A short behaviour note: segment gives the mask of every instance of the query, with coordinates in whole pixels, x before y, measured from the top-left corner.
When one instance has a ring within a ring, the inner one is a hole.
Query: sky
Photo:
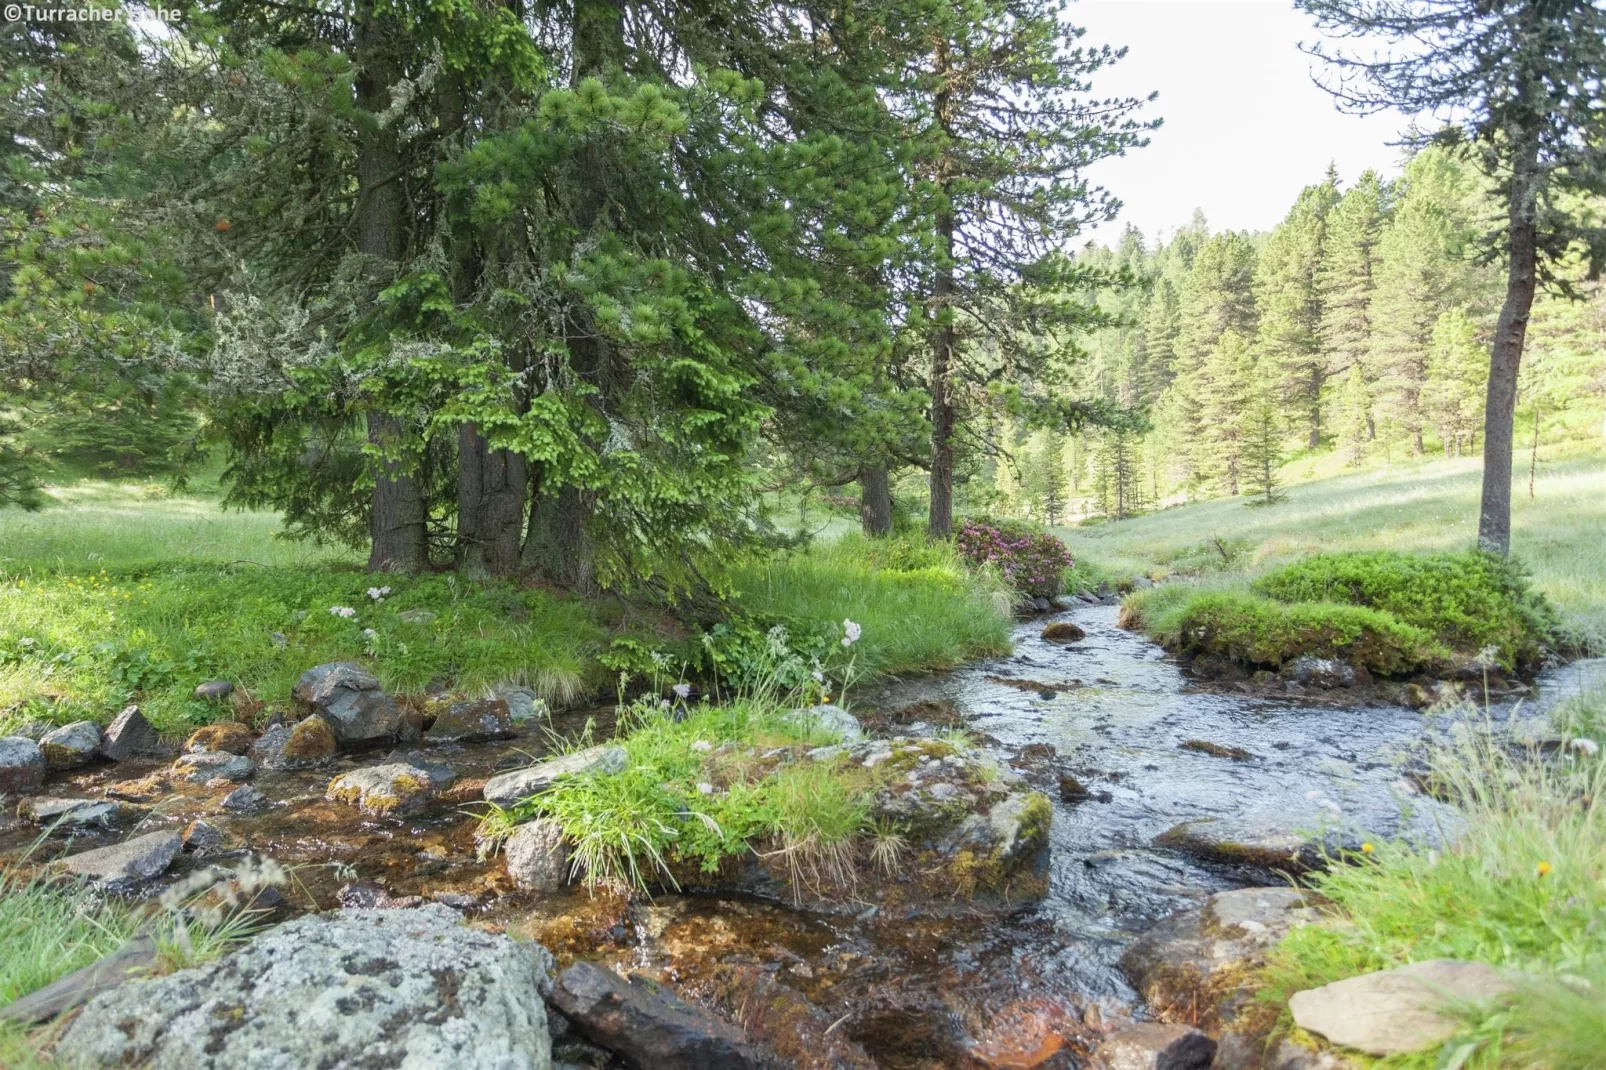
[[[1165,119],[1148,147],[1096,164],[1089,175],[1125,203],[1119,219],[1091,234],[1094,240],[1111,243],[1130,222],[1152,240],[1189,222],[1196,207],[1203,210],[1212,230],[1269,228],[1279,222],[1304,186],[1320,181],[1331,161],[1346,185],[1369,166],[1391,174],[1398,170],[1401,154],[1393,142],[1407,123],[1396,113],[1359,117],[1338,112],[1331,97],[1311,79],[1318,62],[1300,51],[1297,43],[1320,38],[1311,21],[1288,0],[1079,0],[1068,8],[1071,21],[1088,29],[1083,43],[1128,46],[1128,57],[1094,77],[1094,96],[1160,96],[1143,113]]]

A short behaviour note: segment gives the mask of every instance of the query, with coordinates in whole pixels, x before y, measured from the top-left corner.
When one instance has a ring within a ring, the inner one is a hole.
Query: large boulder
[[[19,795],[38,791],[43,785],[48,769],[48,764],[38,743],[23,736],[0,737],[0,795]]]
[[[1212,895],[1203,907],[1174,913],[1161,921],[1128,947],[1120,961],[1121,969],[1158,1018],[1208,1028],[1230,1021],[1249,993],[1242,983],[1264,960],[1264,955],[1293,927],[1315,921],[1318,913],[1305,894],[1291,887],[1264,887],[1233,890]]]
[[[125,891],[164,872],[183,847],[180,835],[172,832],[156,832],[134,838],[119,844],[84,852],[61,859],[57,864],[64,872],[87,880],[110,891]]]
[[[634,976],[627,980],[595,964],[581,962],[562,972],[552,987],[551,1001],[585,1038],[626,1058],[636,1065],[657,1070],[755,1070],[765,1064],[760,1051],[751,1044],[741,1030],[679,999],[670,991],[644,978]]]
[[[427,767],[403,761],[357,769],[332,779],[327,789],[326,798],[356,806],[364,812],[379,817],[409,817],[424,810],[439,792],[450,785],[453,776],[439,767]]]
[[[101,755],[111,761],[120,762],[136,754],[149,752],[159,748],[160,740],[157,732],[144,717],[138,705],[128,705],[114,719],[103,734],[100,747]]]
[[[1438,959],[1357,976],[1294,994],[1288,1002],[1296,1025],[1335,1044],[1379,1057],[1408,1054],[1436,1047],[1463,1028],[1466,1020],[1456,1012],[1462,1007],[1490,1005],[1510,995],[1514,986],[1499,971],[1485,963]]]
[[[42,737],[38,743],[50,770],[67,770],[85,765],[95,757],[101,746],[101,730],[95,722],[86,720],[72,723],[53,730]]]
[[[377,678],[355,663],[335,662],[314,667],[301,674],[292,690],[293,699],[304,713],[322,715],[339,743],[347,747],[375,746],[395,740],[403,729],[402,710],[382,688]]]
[[[531,796],[543,793],[562,777],[587,774],[617,774],[626,768],[628,757],[624,748],[614,744],[601,744],[494,777],[487,781],[482,795],[486,801],[501,807],[509,807]]]
[[[136,1065],[154,1070],[298,1070],[309,1067],[433,1070],[443,1067],[549,1070],[551,1041],[541,991],[548,984],[551,956],[537,945],[464,927],[459,916],[443,906],[428,905],[408,910],[348,910],[299,918],[264,933],[240,950],[207,965],[152,980],[129,983],[92,1001],[65,1035],[57,1052],[65,1065],[110,1068]]]

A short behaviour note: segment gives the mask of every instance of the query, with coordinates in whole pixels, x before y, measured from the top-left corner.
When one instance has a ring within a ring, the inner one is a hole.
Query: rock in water
[[[1216,1055],[1217,1043],[1199,1030],[1188,1026],[1142,1023],[1124,1028],[1104,1040],[1096,1051],[1106,1070],[1209,1070]]]
[[[0,794],[15,795],[37,792],[43,785],[48,765],[40,747],[35,741],[22,736],[0,737]]]
[[[234,721],[220,721],[200,728],[189,737],[183,748],[186,753],[225,752],[237,755],[246,755],[250,749],[252,742],[251,730],[247,725]]]
[[[425,809],[438,792],[451,783],[452,775],[441,767],[431,769],[405,762],[392,763],[358,769],[335,778],[328,786],[326,798],[356,806],[366,813],[381,817],[401,817],[413,815]]]
[[[1045,626],[1041,633],[1041,638],[1048,641],[1063,643],[1070,643],[1079,641],[1086,638],[1086,633],[1081,627],[1071,621],[1055,621]]]
[[[569,879],[569,856],[562,829],[555,821],[538,820],[519,826],[503,845],[503,853],[507,871],[519,887],[527,890],[552,891],[562,888]]]
[[[834,704],[827,703],[818,706],[797,708],[782,716],[782,720],[801,726],[819,729],[845,743],[854,743],[862,739],[864,734],[859,721],[848,711]]]
[[[547,984],[552,957],[537,945],[466,928],[450,909],[433,904],[406,911],[352,910],[302,917],[264,933],[240,950],[207,965],[147,981],[129,983],[92,1001],[72,1026],[57,1051],[66,1065],[111,1068],[137,1065],[155,1070],[297,1070],[308,1067],[379,1067],[407,1070],[490,1068],[494,1070],[550,1070],[550,1035],[540,989]]]
[[[1352,836],[1334,828],[1312,837],[1297,829],[1317,823],[1318,818],[1281,818],[1275,815],[1250,814],[1236,817],[1199,819],[1178,824],[1155,839],[1153,845],[1179,851],[1207,861],[1277,871],[1302,872],[1324,868],[1327,860],[1324,853],[1358,847]]]
[[[160,742],[158,734],[144,717],[138,705],[129,705],[124,708],[107,728],[102,738],[100,751],[103,757],[115,762],[120,762],[136,754],[155,750]]]
[[[471,701],[451,701],[436,703],[432,711],[435,717],[434,722],[424,735],[427,740],[434,742],[476,742],[512,738],[515,733],[508,702],[500,697]]]
[[[611,744],[602,744],[491,778],[485,785],[483,796],[487,802],[506,807],[547,790],[561,777],[591,773],[614,774],[625,770],[628,758],[625,748]]]
[[[50,829],[59,829],[65,832],[96,828],[109,829],[121,822],[133,808],[125,807],[116,801],[66,798],[39,798],[26,801],[18,808],[19,815],[35,824]]]
[[[38,743],[50,770],[67,770],[87,764],[96,754],[101,744],[101,732],[99,726],[91,721],[78,721],[56,729],[44,735]]]
[[[172,776],[194,783],[205,783],[213,779],[220,779],[237,782],[248,779],[255,772],[255,763],[251,758],[232,754],[225,751],[206,751],[197,753],[181,755],[172,766]]]
[[[1289,1003],[1296,1025],[1341,1046],[1378,1056],[1402,1055],[1438,1046],[1465,1025],[1454,1009],[1459,1006],[1488,1004],[1507,996],[1514,988],[1496,969],[1484,963],[1439,959],[1357,976],[1294,994]]]
[[[755,1070],[764,1064],[760,1054],[740,1030],[704,1011],[689,1005],[667,990],[639,976],[625,980],[595,964],[582,962],[562,972],[554,983],[550,999],[587,1039],[651,1070]]]
[[[122,891],[164,872],[182,848],[181,836],[171,832],[156,832],[134,838],[123,843],[78,854],[59,860],[58,864],[66,873],[86,878],[113,891]]]
[[[1307,655],[1298,658],[1284,667],[1283,677],[1304,686],[1322,689],[1347,688],[1355,686],[1357,682],[1357,672],[1354,666],[1336,659],[1322,658]]]
[[[328,723],[339,743],[349,747],[371,746],[396,740],[402,728],[401,711],[392,698],[384,692],[378,680],[359,665],[349,662],[336,662],[318,666],[303,672],[292,690],[292,697],[304,712],[320,714]]]

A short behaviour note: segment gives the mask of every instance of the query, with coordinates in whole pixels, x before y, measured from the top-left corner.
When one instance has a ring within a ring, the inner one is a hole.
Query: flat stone
[[[55,770],[66,770],[76,768],[86,764],[94,758],[101,745],[101,730],[95,722],[85,720],[72,723],[53,730],[41,738],[39,746],[50,769]]]
[[[422,812],[440,791],[451,784],[450,778],[440,779],[431,770],[406,762],[394,762],[355,770],[332,779],[326,792],[326,798],[356,806],[364,812],[378,817],[403,817]]]
[[[300,917],[267,931],[240,950],[203,966],[120,987],[93,1000],[67,1031],[57,1051],[64,1065],[98,1068],[138,1066],[156,1070],[297,1070],[308,1067],[432,1070],[453,1067],[499,1070],[551,1070],[550,1039],[541,990],[547,986],[552,957],[538,945],[464,927],[457,913],[429,903],[411,911],[351,910]]]
[[[1198,1029],[1177,1024],[1141,1023],[1121,1029],[1102,1041],[1095,1055],[1106,1070],[1208,1070],[1215,1058],[1218,1044]]]
[[[828,703],[810,707],[799,707],[781,716],[782,720],[792,724],[824,732],[844,743],[855,743],[862,739],[864,735],[861,724],[851,713],[837,705]]]
[[[561,777],[589,774],[617,774],[626,768],[628,757],[624,748],[614,744],[602,744],[494,777],[487,781],[483,794],[486,801],[504,808],[547,790]]]
[[[255,772],[255,763],[251,758],[222,751],[207,751],[182,755],[172,765],[172,774],[193,783],[204,783],[216,779],[239,782],[247,779]]]
[[[131,809],[115,801],[67,798],[36,797],[25,801],[18,808],[19,815],[35,824],[49,829],[67,831],[79,831],[93,828],[110,829],[126,820]]]
[[[503,845],[502,851],[507,871],[518,887],[526,890],[548,892],[559,890],[567,884],[570,876],[569,852],[562,828],[552,820],[535,820],[519,826]]]
[[[259,812],[269,805],[269,800],[262,792],[250,785],[243,785],[232,791],[222,799],[219,805],[222,810],[237,813],[247,814]]]
[[[1453,1011],[1456,1006],[1491,1004],[1509,995],[1515,988],[1497,969],[1484,963],[1436,959],[1350,978],[1294,994],[1288,1003],[1297,1026],[1334,1044],[1377,1056],[1404,1055],[1437,1046],[1464,1027],[1464,1020]]]
[[[318,666],[308,670],[299,677],[292,691],[292,698],[304,712],[322,715],[340,745],[350,747],[372,746],[395,740],[403,730],[402,711],[391,697],[384,692],[377,678],[353,662],[336,662]]]
[[[210,680],[197,685],[192,692],[193,697],[198,700],[214,702],[220,702],[230,696],[234,690],[234,684],[227,680]]]
[[[61,859],[57,864],[67,873],[84,878],[113,890],[124,890],[164,872],[182,848],[181,836],[172,832],[156,832],[136,837],[119,844],[84,852]]]
[[[159,955],[154,941],[149,936],[138,936],[120,949],[5,1006],[0,1008],[0,1020],[7,1020],[29,1026],[45,1023],[132,979],[150,972],[157,964]]]
[[[27,794],[38,791],[43,785],[48,769],[48,764],[38,743],[23,736],[0,737],[0,794],[9,795]]]
[[[680,999],[669,990],[637,975],[627,980],[593,963],[582,961],[558,975],[549,998],[584,1038],[620,1055],[636,1065],[657,1070],[757,1070],[765,1061],[741,1030]]]
[[[111,761],[120,762],[136,754],[153,752],[161,745],[159,735],[144,717],[139,705],[128,705],[114,719],[103,734],[100,747],[101,755]]]
[[[186,742],[183,749],[186,753],[199,753],[209,751],[222,751],[238,755],[248,754],[252,744],[252,732],[247,725],[234,721],[221,721],[198,728]]]
[[[516,734],[508,703],[502,697],[477,700],[438,702],[433,705],[434,723],[424,732],[424,739],[433,742],[479,742],[511,738]]]

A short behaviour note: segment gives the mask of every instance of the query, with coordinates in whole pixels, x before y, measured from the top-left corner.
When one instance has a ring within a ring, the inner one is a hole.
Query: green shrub
[[[1172,652],[1190,656],[1214,655],[1248,666],[1275,668],[1304,655],[1342,659],[1381,676],[1401,675],[1427,668],[1443,660],[1448,652],[1429,633],[1377,610],[1335,603],[1284,603],[1241,590],[1203,588],[1172,584],[1133,594],[1126,602],[1124,616]]]
[[[1471,654],[1493,647],[1502,668],[1530,667],[1540,662],[1546,645],[1554,640],[1560,628],[1559,616],[1543,596],[1533,590],[1523,569],[1517,563],[1484,553],[1410,554],[1386,551],[1315,555],[1271,572],[1254,582],[1253,590],[1284,603],[1336,602],[1388,612],[1398,621],[1428,631],[1453,650]]]
[[[1070,549],[1057,537],[1023,522],[977,517],[962,519],[955,534],[955,545],[963,558],[973,566],[995,568],[1014,588],[1031,597],[1052,597],[1060,593],[1064,572],[1074,564]]]

